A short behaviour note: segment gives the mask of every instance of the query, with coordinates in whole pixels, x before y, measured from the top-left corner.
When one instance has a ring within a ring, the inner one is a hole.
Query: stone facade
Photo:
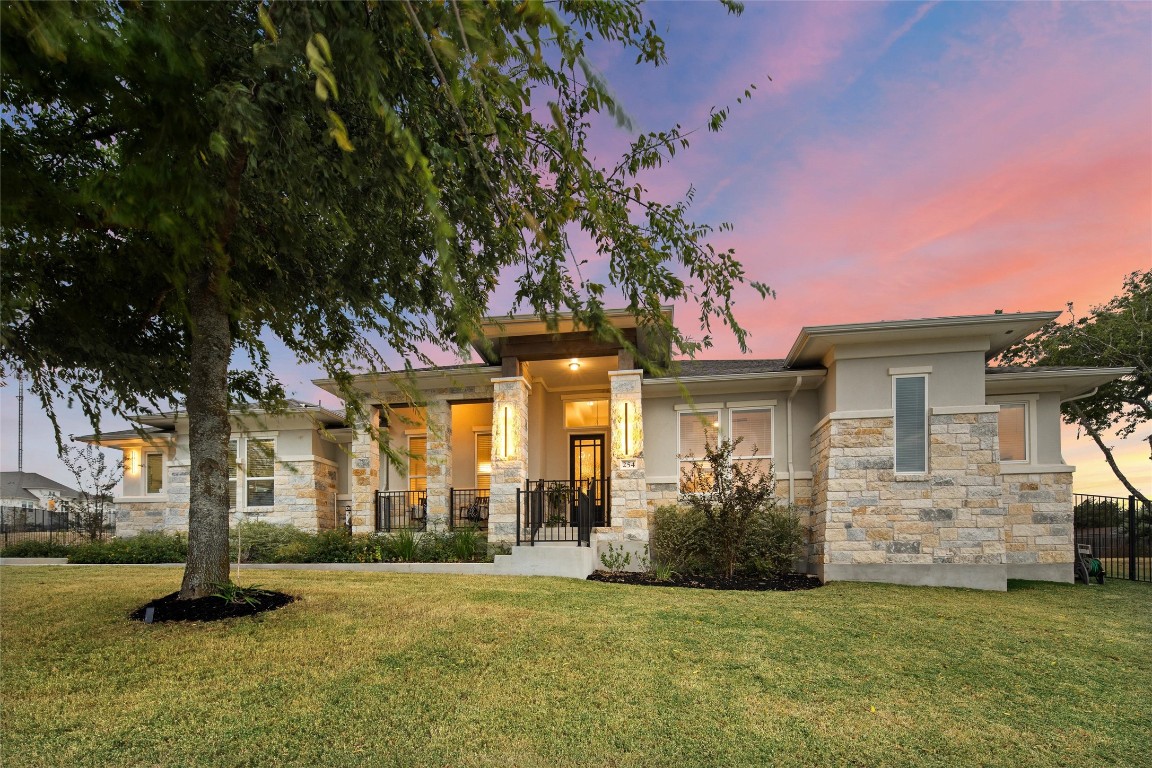
[[[888,571],[857,566],[933,566],[933,582],[986,587],[982,580],[1002,580],[1005,557],[1005,509],[1001,499],[997,409],[994,405],[963,408],[933,408],[929,421],[929,472],[898,476],[894,470],[894,431],[892,417],[828,418],[819,424],[812,438],[814,519],[811,543],[812,568],[824,578],[869,578]],[[997,566],[997,570],[955,572],[952,579],[948,565]],[[914,578],[911,569],[902,574]]]
[[[368,423],[359,425],[355,432],[351,448],[352,470],[349,491],[351,497],[353,533],[366,533],[376,531],[375,513],[376,503],[376,493],[380,486],[380,454],[375,435],[380,426],[380,408],[371,406],[368,416]]]
[[[628,370],[610,372],[611,452],[610,489],[611,527],[625,541],[644,542],[648,541],[648,518],[647,487],[645,472],[641,390],[642,370]]]
[[[440,531],[448,528],[450,521],[451,489],[453,484],[452,469],[452,415],[450,402],[443,398],[429,398],[425,407],[426,433],[426,450],[425,455],[427,503],[427,525],[429,530]]]
[[[306,531],[327,530],[343,524],[343,516],[335,520],[336,466],[334,462],[318,458],[310,460],[277,461],[275,475],[275,505],[270,508],[252,508],[252,512],[260,512],[259,518],[270,523],[289,524]]]
[[[1007,510],[1005,540],[1008,578],[1025,578],[1072,581],[1072,566],[1075,556],[1073,521],[1072,473],[1052,473],[1005,474],[1002,478],[1003,501]]]
[[[490,544],[511,545],[516,541],[516,514],[517,492],[524,487],[527,476],[528,402],[530,385],[524,377],[493,378],[493,422],[492,426],[493,454],[490,496],[488,540]]]

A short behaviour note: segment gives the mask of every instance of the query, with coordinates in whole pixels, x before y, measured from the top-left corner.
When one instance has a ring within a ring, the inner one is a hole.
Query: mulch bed
[[[822,586],[819,580],[802,574],[791,573],[777,578],[754,576],[737,576],[731,579],[708,576],[688,576],[674,575],[670,581],[658,581],[651,572],[612,572],[599,570],[588,576],[588,580],[611,583],[644,586],[673,587],[720,590],[765,591],[792,591],[812,589]]]
[[[152,623],[180,621],[191,622],[208,622],[254,615],[279,608],[296,600],[295,596],[273,591],[262,591],[255,596],[252,604],[245,602],[230,602],[218,597],[212,596],[183,601],[177,600],[179,592],[175,592],[146,604],[129,614],[130,619],[145,622],[148,608],[153,608]]]

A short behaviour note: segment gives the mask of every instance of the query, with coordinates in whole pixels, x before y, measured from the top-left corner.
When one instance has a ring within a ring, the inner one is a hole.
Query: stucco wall
[[[889,369],[901,369],[931,367],[931,372],[927,374],[927,401],[929,406],[958,406],[984,403],[984,359],[982,351],[968,351],[936,354],[894,354],[877,357],[842,359],[835,362],[835,398],[831,405],[831,411],[854,411],[892,408],[892,377]]]

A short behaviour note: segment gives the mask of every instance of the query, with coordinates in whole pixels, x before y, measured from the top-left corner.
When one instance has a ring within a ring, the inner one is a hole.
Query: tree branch
[[[1099,432],[1086,417],[1078,404],[1073,402],[1069,404],[1076,416],[1079,423],[1094,441],[1104,455],[1106,461],[1119,481],[1127,488],[1130,493],[1146,504],[1150,503],[1148,497],[1139,491],[1127,478],[1118,466],[1113,456],[1111,448],[1105,445]]]

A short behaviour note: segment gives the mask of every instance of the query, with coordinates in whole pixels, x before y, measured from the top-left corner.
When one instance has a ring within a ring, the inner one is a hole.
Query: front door
[[[602,434],[570,435],[570,479],[574,487],[579,490],[589,490],[594,510],[594,524],[603,524],[604,517],[606,462],[606,436]]]

